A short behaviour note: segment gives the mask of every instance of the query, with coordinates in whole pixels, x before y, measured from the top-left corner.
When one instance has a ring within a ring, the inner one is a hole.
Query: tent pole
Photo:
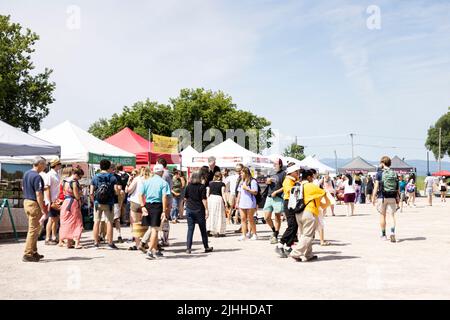
[[[148,163],[149,168],[151,168],[151,128],[149,128],[149,148]]]

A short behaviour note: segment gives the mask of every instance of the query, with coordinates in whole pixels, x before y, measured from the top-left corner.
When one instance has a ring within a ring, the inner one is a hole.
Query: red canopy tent
[[[441,171],[436,172],[431,175],[435,176],[443,176],[450,177],[450,171],[445,170],[441,170]]]
[[[155,164],[158,158],[164,158],[168,164],[181,164],[181,158],[179,154],[166,154],[151,152],[149,152],[149,141],[137,134],[133,131],[127,127],[122,130],[114,135],[104,140],[104,141],[136,155],[136,166],[148,165],[150,156],[151,164]],[[153,149],[153,143],[151,143],[151,149]]]

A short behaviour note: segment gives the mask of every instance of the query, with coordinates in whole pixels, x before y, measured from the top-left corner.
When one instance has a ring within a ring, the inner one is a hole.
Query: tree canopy
[[[33,47],[39,36],[28,28],[24,32],[20,24],[10,22],[10,16],[0,15],[0,119],[27,132],[30,128],[36,131],[40,130],[40,123],[49,113],[48,105],[54,101],[52,94],[55,88],[55,83],[49,81],[52,70],[45,68],[44,72],[40,73],[32,72],[35,68],[31,59],[31,54],[35,51]]]
[[[270,121],[256,115],[248,111],[239,110],[233,102],[231,97],[221,91],[214,91],[198,88],[196,89],[182,89],[178,97],[170,99],[167,105],[152,101],[137,102],[130,107],[125,106],[121,114],[115,114],[109,119],[101,119],[90,125],[89,132],[101,139],[105,139],[126,127],[130,128],[143,137],[148,139],[148,129],[151,128],[152,133],[170,136],[178,129],[186,129],[194,138],[194,122],[202,120],[202,131],[214,128],[220,131],[225,139],[228,129],[241,129],[245,131],[251,129],[257,129],[259,141],[270,146],[268,140],[271,136]],[[203,141],[202,148],[211,143],[210,141]]]
[[[284,151],[283,156],[287,157],[291,157],[297,159],[301,161],[302,160],[305,158],[304,151],[304,146],[299,145],[295,143],[293,143],[287,147],[286,148]]]
[[[425,145],[427,149],[432,151],[436,159],[439,160],[439,130],[441,127],[441,159],[446,155],[450,156],[450,106],[448,112],[441,116],[434,125],[429,128],[428,133],[427,139]]]

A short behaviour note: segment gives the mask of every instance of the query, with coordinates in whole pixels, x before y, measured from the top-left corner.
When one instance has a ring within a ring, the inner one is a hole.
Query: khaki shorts
[[[377,211],[381,214],[385,214],[389,213],[394,214],[397,210],[398,209],[397,202],[395,198],[387,198],[383,199],[378,199],[376,205]]]
[[[114,216],[110,205],[102,204],[98,204],[98,205],[94,210],[94,221],[105,221],[106,218],[106,221],[113,223],[114,219]],[[103,215],[105,219],[102,220],[102,215]]]

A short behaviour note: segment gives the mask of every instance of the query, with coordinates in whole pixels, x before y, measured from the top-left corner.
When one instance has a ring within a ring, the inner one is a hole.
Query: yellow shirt
[[[307,182],[303,184],[303,190],[304,200],[305,204],[309,202],[310,203],[306,206],[305,211],[308,211],[312,213],[317,216],[319,215],[319,207],[324,207],[322,206],[321,205],[321,200],[326,194],[325,190],[322,189],[313,183],[311,183]],[[325,207],[327,206],[326,204]]]
[[[283,187],[284,200],[289,200],[290,196],[290,192],[294,186],[297,181],[294,177],[287,175],[284,180],[282,185]]]

